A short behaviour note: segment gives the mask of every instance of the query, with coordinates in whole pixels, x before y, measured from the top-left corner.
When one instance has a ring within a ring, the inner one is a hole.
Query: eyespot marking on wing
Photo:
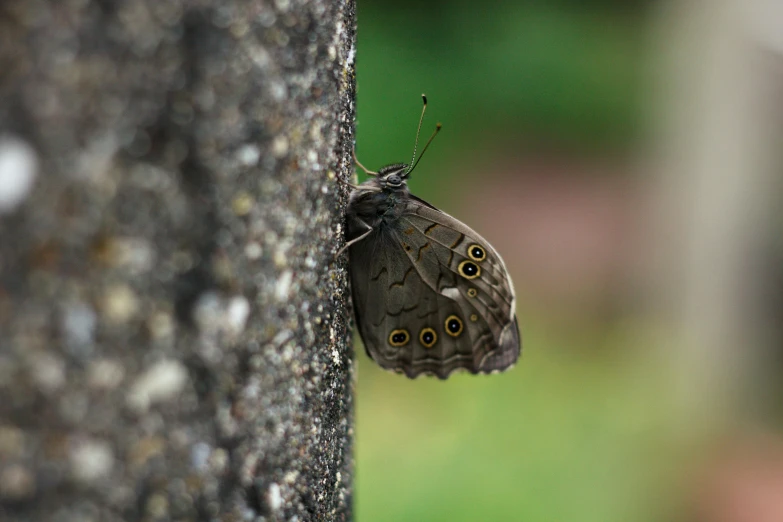
[[[475,279],[481,275],[481,269],[478,265],[471,261],[467,260],[461,262],[458,266],[458,270],[461,276],[467,279]]]
[[[461,319],[457,316],[452,314],[453,315],[448,316],[444,323],[445,330],[447,334],[453,337],[459,337],[462,333],[464,329],[464,325]]]
[[[430,348],[435,345],[438,339],[437,334],[435,330],[429,327],[424,327],[421,331],[419,335],[419,339],[422,345],[426,348]]]
[[[486,250],[481,246],[477,244],[473,244],[468,247],[467,253],[469,257],[473,260],[479,262],[484,261],[487,256]]]
[[[410,335],[406,329],[396,329],[389,333],[388,341],[391,346],[397,347],[401,347],[406,345],[410,340]]]

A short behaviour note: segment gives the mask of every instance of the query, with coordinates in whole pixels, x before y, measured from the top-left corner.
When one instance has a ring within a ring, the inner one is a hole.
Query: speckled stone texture
[[[351,519],[352,364],[345,257],[334,259],[343,240],[342,217],[348,190],[338,179],[348,179],[354,120],[354,3],[349,0],[166,0],[10,0],[0,3],[0,521],[339,521]]]

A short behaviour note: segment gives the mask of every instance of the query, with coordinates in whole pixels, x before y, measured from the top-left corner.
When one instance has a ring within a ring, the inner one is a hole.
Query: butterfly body
[[[510,368],[521,352],[520,337],[515,314],[515,297],[512,283],[502,259],[486,241],[469,227],[410,193],[406,180],[412,169],[405,164],[394,164],[380,169],[373,178],[353,189],[346,215],[352,293],[358,328],[369,356],[384,368],[402,373],[412,378],[424,373],[444,379],[458,369],[474,373],[492,373]]]

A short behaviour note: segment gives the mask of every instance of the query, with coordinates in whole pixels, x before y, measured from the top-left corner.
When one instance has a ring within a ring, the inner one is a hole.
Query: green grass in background
[[[667,491],[666,480],[671,474],[660,457],[663,450],[658,434],[665,423],[667,408],[656,381],[613,351],[599,351],[600,355],[590,355],[597,346],[579,346],[586,351],[579,356],[571,347],[555,346],[552,339],[527,338],[529,350],[511,372],[490,377],[458,375],[445,382],[421,378],[414,381],[378,369],[361,356],[357,395],[356,508],[357,520],[388,521],[413,520],[440,521],[466,520],[607,522],[656,520],[671,507],[672,498],[662,502],[649,497]]]

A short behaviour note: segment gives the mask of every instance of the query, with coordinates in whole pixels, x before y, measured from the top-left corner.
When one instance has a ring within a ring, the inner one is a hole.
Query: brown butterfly
[[[424,373],[445,379],[456,370],[465,370],[471,373],[492,373],[507,369],[515,363],[521,352],[520,334],[515,314],[515,297],[513,285],[503,260],[487,241],[463,223],[410,193],[406,181],[441,127],[439,123],[416,162],[418,131],[411,164],[392,164],[373,172],[356,162],[372,178],[353,189],[346,215],[347,242],[341,251],[349,248],[351,285],[357,324],[368,355],[383,368],[403,373],[412,378]],[[419,123],[420,130],[427,104],[426,96],[422,95],[424,103]]]

